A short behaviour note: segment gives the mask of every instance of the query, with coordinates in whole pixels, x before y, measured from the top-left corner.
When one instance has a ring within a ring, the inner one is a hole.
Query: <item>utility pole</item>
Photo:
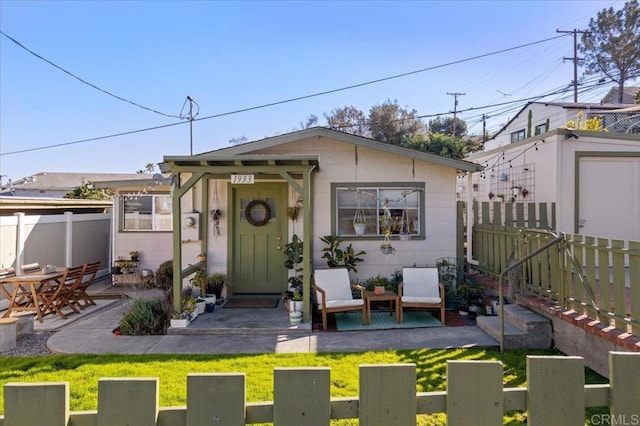
[[[482,138],[483,142],[486,142],[487,139],[486,134],[486,116],[483,112],[482,117],[483,129],[482,134]]]
[[[193,118],[193,99],[189,96],[187,96],[187,100],[189,101],[189,118],[188,118],[190,125],[190,155],[193,156],[193,132],[192,128]]]
[[[456,117],[457,111],[458,99],[457,101],[458,96],[463,96],[466,94],[464,93],[459,93],[457,92],[453,93],[447,92],[447,95],[455,96],[454,97],[453,126],[453,137],[456,137]]]
[[[579,61],[585,58],[579,58],[577,54],[577,34],[584,34],[589,32],[587,31],[583,31],[575,29],[571,31],[562,31],[557,29],[556,32],[558,33],[573,34],[574,44],[574,53],[572,58],[563,57],[563,60],[572,60],[574,67],[574,77],[573,81],[574,91],[574,103],[578,103],[578,91],[577,89],[578,85],[577,70]]]

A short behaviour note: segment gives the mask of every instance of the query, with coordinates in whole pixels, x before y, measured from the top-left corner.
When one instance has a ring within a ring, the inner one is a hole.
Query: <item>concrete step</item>
[[[505,349],[540,349],[552,347],[552,330],[550,321],[542,316],[528,309],[518,305],[513,304],[505,305],[504,341],[503,344]],[[476,320],[479,327],[488,334],[497,340],[500,340],[500,321],[498,316],[479,316]]]

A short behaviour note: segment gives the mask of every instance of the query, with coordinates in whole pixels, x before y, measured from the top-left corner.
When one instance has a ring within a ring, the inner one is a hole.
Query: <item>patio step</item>
[[[542,349],[551,347],[553,334],[550,320],[522,306],[515,304],[509,304],[504,306],[504,313],[505,317],[504,328],[504,349]],[[480,316],[476,319],[478,327],[497,340],[500,340],[500,322],[498,316]]]
[[[178,328],[170,327],[167,331],[167,335],[309,335],[311,332],[311,327],[309,323],[304,323],[297,326],[267,328],[245,327],[193,327],[195,323],[183,328]]]

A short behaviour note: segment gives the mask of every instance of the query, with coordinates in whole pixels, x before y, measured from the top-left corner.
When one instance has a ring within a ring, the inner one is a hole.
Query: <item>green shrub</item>
[[[128,311],[120,321],[120,334],[125,335],[160,335],[166,333],[168,313],[168,309],[166,302],[160,299],[142,299],[138,298],[133,301]]]
[[[158,287],[164,289],[168,289],[172,288],[173,280],[173,262],[171,259],[160,264],[156,272],[156,283]]]

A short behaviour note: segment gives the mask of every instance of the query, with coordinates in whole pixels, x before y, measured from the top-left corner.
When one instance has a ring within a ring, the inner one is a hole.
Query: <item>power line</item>
[[[97,90],[117,99],[128,103],[148,111],[170,118],[184,118],[182,117],[163,113],[154,109],[146,107],[137,103],[121,97],[101,88],[77,76],[71,72],[61,67],[31,50],[15,39],[0,30],[0,34],[1,34],[20,47],[38,58],[48,63],[54,67],[85,84]]]
[[[213,115],[208,116],[197,119],[189,119],[189,123],[217,118],[288,103],[338,92],[386,81],[441,68],[474,60],[534,45],[560,38],[565,37],[565,35],[561,35],[545,39],[491,52],[484,54],[426,68],[382,78],[344,87],[274,102]],[[175,126],[184,123],[173,123],[166,125],[153,127],[108,135],[52,145],[8,152],[4,153],[0,153],[0,157],[2,156],[34,151],[94,141],[159,129],[165,127]],[[0,31],[1,34],[31,53],[83,82],[97,89],[117,98],[133,104],[139,106],[144,109],[149,109],[134,103],[118,97],[88,83],[33,52],[28,49],[6,34]],[[171,116],[150,109],[149,110],[169,117],[183,119],[186,117],[180,116]],[[441,113],[424,117],[434,117],[447,114]],[[469,111],[475,109],[471,108],[463,111]]]

